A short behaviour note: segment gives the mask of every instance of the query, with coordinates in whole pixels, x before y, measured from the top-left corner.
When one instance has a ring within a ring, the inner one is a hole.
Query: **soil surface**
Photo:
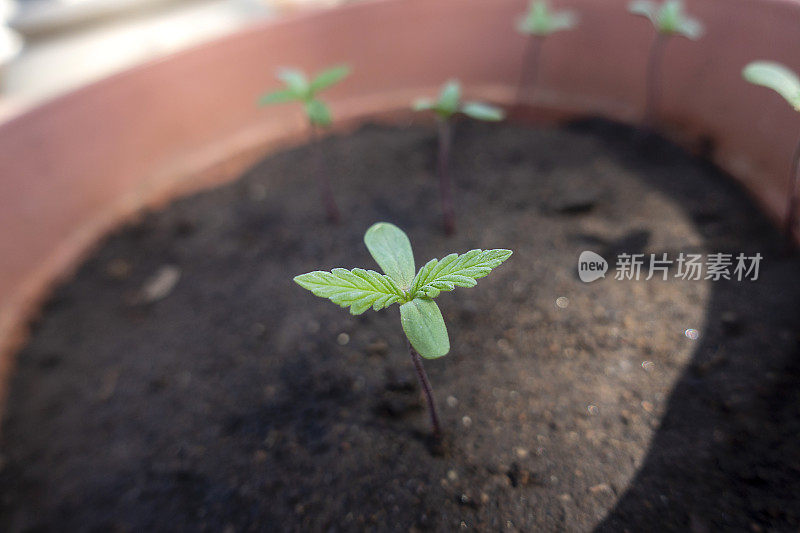
[[[425,127],[394,128],[374,126],[268,157],[235,183],[181,200],[109,236],[69,282],[55,292],[20,355],[1,435],[0,531],[384,531],[472,529],[526,531],[796,531],[800,526],[800,261],[780,256],[781,240],[734,183],[714,168],[657,139],[640,140],[627,128],[592,120],[560,129],[459,123],[453,152],[459,234],[442,236],[435,176],[435,131]],[[357,317],[293,284],[292,276],[312,270],[374,265],[362,241],[364,230],[383,219],[407,230],[418,261],[475,248],[512,248],[513,257],[475,287],[442,294],[438,300],[449,329],[453,351],[446,357],[426,363],[448,440],[438,454],[428,443],[429,424],[399,322],[397,307]],[[673,260],[681,253],[762,253],[758,281],[690,281],[674,277],[635,281],[613,279],[618,253],[666,254]],[[319,165],[330,173],[344,219],[340,226],[325,225],[313,178]],[[579,253],[594,250],[612,263],[605,279],[583,284],[576,274]]]

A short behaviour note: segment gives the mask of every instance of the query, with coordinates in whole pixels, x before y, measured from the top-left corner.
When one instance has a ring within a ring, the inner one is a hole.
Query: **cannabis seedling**
[[[800,78],[792,71],[779,63],[767,61],[756,61],[747,65],[743,70],[743,77],[748,81],[754,84],[764,86],[772,89],[782,96],[796,111],[800,111]],[[798,185],[800,181],[798,174],[800,170],[800,142],[798,142],[793,156],[791,173],[789,181],[788,200],[784,224],[784,234],[789,245],[792,241],[793,233],[797,220],[800,203]]]
[[[292,68],[283,68],[278,70],[276,77],[283,82],[286,88],[264,94],[258,102],[261,106],[291,102],[297,102],[302,103],[310,126],[312,139],[317,144],[321,136],[321,129],[329,126],[332,121],[330,110],[326,104],[317,97],[318,92],[339,82],[350,73],[350,68],[346,64],[326,69],[319,73],[310,81],[302,71]],[[317,154],[316,171],[321,196],[329,222],[337,223],[340,218],[339,211],[334,198],[329,178],[322,162]]]
[[[317,296],[326,298],[343,307],[348,307],[353,315],[360,315],[370,308],[377,311],[396,303],[400,306],[401,325],[409,342],[409,351],[419,380],[427,401],[434,435],[438,439],[441,435],[441,429],[430,384],[422,364],[421,357],[432,359],[446,355],[450,349],[449,337],[440,309],[433,300],[443,291],[452,291],[456,287],[474,287],[477,279],[483,277],[511,256],[512,251],[503,249],[485,250],[476,249],[460,255],[453,252],[440,260],[432,259],[417,272],[410,242],[406,234],[393,224],[379,222],[370,227],[363,238],[370,253],[385,274],[371,270],[335,268],[331,271],[316,271],[294,277],[294,281]]]
[[[689,17],[684,13],[682,0],[666,0],[660,5],[652,0],[635,0],[629,4],[628,9],[632,14],[649,18],[656,31],[656,35],[651,46],[647,63],[646,78],[646,98],[643,122],[646,127],[651,128],[657,116],[661,93],[661,65],[666,44],[671,36],[680,35],[692,40],[698,40],[702,35],[704,30],[699,20]]]
[[[522,103],[524,95],[528,86],[535,90],[538,77],[541,48],[546,37],[557,32],[572,29],[577,25],[577,16],[572,12],[568,11],[554,12],[550,11],[547,0],[531,0],[527,13],[518,20],[516,27],[520,33],[529,36],[520,72],[518,87],[518,101]]]
[[[437,170],[438,174],[444,230],[447,235],[452,235],[455,231],[455,218],[449,170],[449,162],[452,143],[452,118],[457,112],[477,120],[488,121],[501,121],[505,115],[501,109],[484,103],[472,101],[461,103],[461,88],[458,81],[450,80],[444,84],[437,99],[422,98],[418,99],[411,105],[415,111],[433,110],[436,114],[438,126],[438,147]]]

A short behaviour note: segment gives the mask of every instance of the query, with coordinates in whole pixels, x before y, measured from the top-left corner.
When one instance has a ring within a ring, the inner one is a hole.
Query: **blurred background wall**
[[[226,34],[263,19],[274,17],[291,10],[333,5],[355,0],[0,0],[0,123],[42,101],[132,66]]]

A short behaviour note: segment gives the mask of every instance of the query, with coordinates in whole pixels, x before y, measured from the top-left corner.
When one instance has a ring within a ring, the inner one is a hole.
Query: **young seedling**
[[[520,72],[518,87],[518,102],[522,102],[528,87],[535,91],[538,78],[541,48],[546,37],[554,33],[574,28],[577,24],[578,19],[575,13],[568,11],[554,12],[550,11],[547,0],[531,0],[527,13],[518,20],[516,27],[520,33],[529,36]]]
[[[451,180],[449,172],[449,162],[452,143],[452,118],[457,112],[477,120],[486,121],[501,121],[505,115],[501,109],[484,103],[472,101],[461,103],[461,88],[458,81],[450,80],[444,84],[437,99],[421,98],[416,100],[411,107],[416,111],[422,111],[431,110],[435,112],[438,126],[438,152],[437,165],[444,230],[447,235],[452,235],[455,231],[455,219]]]
[[[691,40],[698,40],[702,35],[704,30],[702,25],[698,20],[685,15],[682,0],[666,0],[661,4],[648,0],[635,0],[629,4],[628,9],[632,14],[649,18],[656,31],[656,35],[651,46],[647,63],[646,78],[646,100],[643,121],[645,128],[652,128],[657,116],[661,95],[661,65],[665,47],[670,37],[677,35],[683,36]]]
[[[456,287],[474,287],[477,279],[482,278],[512,255],[512,251],[504,249],[484,250],[476,249],[460,255],[453,252],[440,260],[432,259],[417,272],[409,238],[403,231],[390,223],[381,222],[370,226],[363,239],[371,255],[384,273],[356,268],[351,270],[336,268],[331,271],[316,271],[294,277],[294,281],[317,296],[326,298],[343,307],[348,307],[353,315],[362,314],[371,307],[375,312],[395,303],[399,304],[401,324],[409,343],[410,355],[427,402],[434,436],[438,440],[441,436],[441,428],[434,401],[432,390],[420,358],[434,359],[446,355],[450,349],[449,337],[440,309],[433,300],[443,291],[452,291]]]
[[[302,71],[292,68],[283,68],[278,70],[276,77],[285,84],[285,88],[264,94],[258,101],[260,106],[292,102],[302,103],[309,123],[312,138],[315,143],[319,141],[322,129],[329,126],[332,122],[331,114],[327,105],[317,96],[320,91],[337,83],[350,74],[350,69],[346,64],[326,69],[319,73],[310,81]],[[341,217],[333,195],[331,183],[323,164],[318,155],[316,173],[321,196],[328,220],[333,223],[337,223]]]
[[[751,83],[771,88],[779,94],[792,106],[795,111],[800,111],[800,78],[792,71],[779,63],[767,61],[756,61],[747,65],[743,71],[743,77]],[[791,245],[794,231],[797,221],[800,204],[798,185],[800,181],[798,174],[800,170],[800,142],[798,142],[794,152],[788,191],[788,203],[785,216],[784,229],[787,245]]]

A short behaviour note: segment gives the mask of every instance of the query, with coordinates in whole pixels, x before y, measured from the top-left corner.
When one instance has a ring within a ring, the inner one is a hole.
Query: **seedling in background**
[[[527,13],[518,20],[516,27],[519,32],[529,37],[520,71],[520,77],[518,85],[518,101],[522,102],[529,86],[533,92],[536,88],[540,66],[541,47],[546,37],[557,32],[572,29],[577,25],[578,18],[575,13],[568,11],[554,12],[550,11],[547,0],[532,0]]]
[[[316,271],[294,277],[294,281],[317,296],[326,298],[343,307],[348,307],[353,315],[362,314],[370,308],[377,311],[396,303],[400,306],[401,325],[409,342],[410,355],[428,405],[434,436],[438,440],[441,436],[441,428],[430,384],[420,358],[433,359],[446,355],[450,349],[449,337],[440,309],[433,300],[443,291],[452,291],[456,287],[474,287],[477,279],[482,278],[512,255],[512,251],[504,249],[486,250],[475,249],[461,255],[452,253],[440,260],[432,259],[417,272],[410,242],[405,232],[390,223],[380,222],[370,227],[363,238],[370,253],[385,274],[371,270],[335,268],[331,271]]]
[[[321,136],[321,130],[332,123],[331,113],[327,105],[317,97],[319,92],[337,83],[350,74],[349,66],[341,65],[324,70],[318,74],[310,81],[302,71],[292,68],[283,68],[278,70],[276,77],[283,82],[286,88],[268,93],[262,96],[258,102],[260,106],[293,102],[302,103],[310,126],[312,138],[317,143]],[[316,171],[321,196],[326,212],[327,217],[330,222],[337,223],[341,217],[333,195],[330,179],[322,161],[318,157]]]
[[[501,109],[484,103],[472,101],[461,103],[461,87],[457,81],[451,80],[444,84],[437,99],[421,98],[416,100],[411,107],[416,111],[423,111],[430,110],[435,112],[438,125],[438,147],[437,170],[439,181],[444,230],[447,235],[452,235],[455,231],[455,218],[452,194],[452,185],[449,170],[449,162],[452,143],[452,118],[457,112],[477,120],[486,121],[501,121],[505,116]]]
[[[779,94],[792,106],[795,111],[800,111],[800,78],[792,71],[779,63],[767,61],[757,61],[749,64],[743,69],[743,77],[751,83],[771,88]],[[794,152],[788,192],[788,203],[785,216],[784,233],[788,244],[792,244],[793,231],[796,225],[800,206],[798,187],[800,180],[798,173],[800,169],[800,141]]]
[[[646,75],[646,98],[643,122],[646,127],[651,128],[656,119],[661,97],[661,65],[666,44],[671,37],[677,35],[683,36],[691,40],[698,40],[704,32],[702,24],[696,19],[687,16],[684,12],[682,0],[665,0],[662,4],[649,0],[635,0],[629,4],[628,10],[633,14],[648,18],[656,29],[656,34],[649,52]]]

